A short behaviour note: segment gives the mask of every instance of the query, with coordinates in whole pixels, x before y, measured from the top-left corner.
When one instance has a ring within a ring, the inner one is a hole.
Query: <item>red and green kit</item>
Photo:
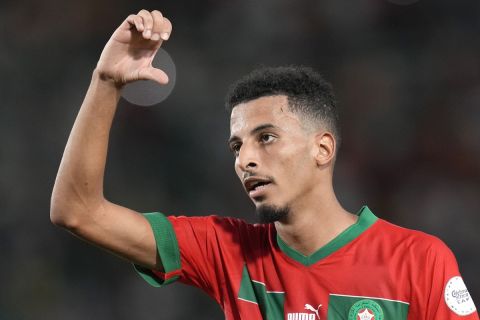
[[[455,257],[442,241],[424,233],[399,227],[376,217],[366,206],[359,211],[357,222],[310,256],[305,256],[291,248],[278,236],[273,224],[250,224],[238,219],[214,216],[200,217],[166,217],[159,213],[149,213],[145,216],[152,226],[165,273],[136,267],[147,282],[155,286],[163,286],[177,280],[200,288],[217,301],[225,313],[226,319],[345,320],[454,320],[468,320],[479,319],[475,306],[460,275]]]

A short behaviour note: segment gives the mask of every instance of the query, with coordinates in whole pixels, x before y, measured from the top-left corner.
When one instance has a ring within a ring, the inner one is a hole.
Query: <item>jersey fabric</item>
[[[468,320],[479,319],[473,302],[461,278],[455,258],[446,245],[438,239],[424,233],[399,227],[376,217],[366,206],[358,212],[358,221],[310,256],[305,256],[291,248],[279,237],[273,224],[250,224],[238,219],[214,216],[200,217],[166,217],[159,213],[145,214],[154,232],[160,257],[164,266],[165,273],[134,266],[148,283],[155,286],[161,286],[177,280],[200,288],[213,298],[223,309],[226,319],[346,320],[428,320]]]

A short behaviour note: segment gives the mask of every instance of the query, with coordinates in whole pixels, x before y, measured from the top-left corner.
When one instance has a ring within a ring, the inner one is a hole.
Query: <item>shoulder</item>
[[[195,229],[195,231],[212,231],[216,233],[232,233],[253,236],[257,234],[262,234],[268,231],[270,225],[256,224],[252,224],[241,219],[230,217],[225,217],[217,215],[209,215],[207,216],[193,216],[189,217],[185,216],[169,216],[168,219],[176,229],[180,228],[185,229]]]
[[[376,232],[386,241],[391,245],[399,249],[403,250],[405,254],[413,255],[419,258],[440,257],[451,258],[453,255],[449,247],[438,237],[421,231],[410,229],[396,225],[380,218],[376,224]]]
[[[193,243],[203,248],[207,251],[210,250],[222,252],[221,256],[228,256],[234,259],[245,259],[256,256],[268,249],[272,236],[273,224],[251,224],[241,219],[228,217],[223,217],[216,215],[193,217],[178,216],[169,218],[173,226],[176,236],[180,243],[184,246],[191,247]]]

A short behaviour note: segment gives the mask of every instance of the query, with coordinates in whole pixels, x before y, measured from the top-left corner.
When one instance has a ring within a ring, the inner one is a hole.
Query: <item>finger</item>
[[[163,17],[159,10],[155,10],[153,11],[152,12],[153,22],[152,35],[151,40],[157,41],[160,40],[160,35],[162,31],[163,23],[164,18]]]
[[[126,20],[130,25],[134,25],[137,31],[142,32],[143,32],[144,28],[143,21],[141,17],[137,15],[132,15],[134,14],[130,15],[129,15]]]
[[[153,19],[151,13],[144,9],[143,9],[139,11],[138,16],[140,16],[142,18],[144,27],[144,30],[142,34],[145,39],[150,39],[152,32],[153,23]]]
[[[161,34],[161,38],[164,40],[168,40],[172,31],[172,25],[169,19],[165,17],[163,17],[163,25]]]
[[[168,83],[169,79],[167,74],[163,71],[159,69],[152,67],[148,67],[150,68],[145,68],[140,70],[138,76],[139,79],[148,80],[152,80],[160,84],[164,85]]]

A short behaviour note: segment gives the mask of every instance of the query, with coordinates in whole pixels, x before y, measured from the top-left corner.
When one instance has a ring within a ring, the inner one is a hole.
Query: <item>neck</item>
[[[298,201],[299,205],[291,205],[291,210],[287,219],[275,222],[275,226],[278,234],[281,238],[288,246],[306,256],[310,255],[325,245],[346,229],[357,221],[357,216],[346,211],[339,203],[331,187],[326,190],[319,190],[307,198],[311,199],[302,199]]]

